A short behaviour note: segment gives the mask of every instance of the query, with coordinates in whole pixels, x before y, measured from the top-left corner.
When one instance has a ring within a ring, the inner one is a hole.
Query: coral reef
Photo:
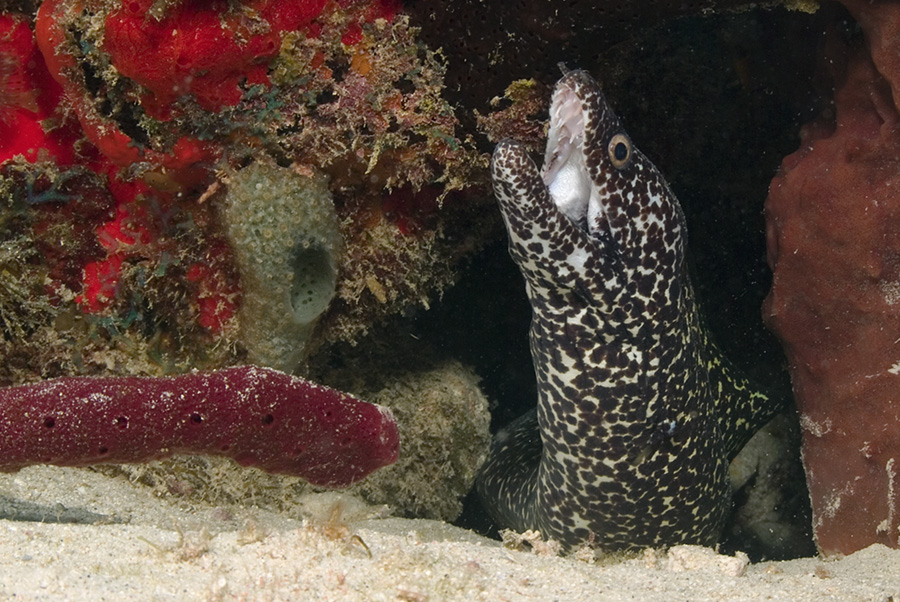
[[[839,34],[832,31],[827,55],[835,85],[834,108],[803,128],[799,150],[785,158],[766,201],[769,261],[775,277],[763,311],[767,322],[783,342],[789,362],[802,431],[803,460],[812,503],[814,535],[823,554],[850,553],[876,542],[897,547],[900,523],[897,456],[900,450],[897,425],[900,421],[896,399],[900,384],[900,355],[896,352],[900,333],[900,263],[900,207],[897,157],[900,153],[900,93],[900,64],[897,60],[897,33],[900,29],[900,8],[896,3],[847,0],[846,4],[861,26],[866,40],[839,41]]]
[[[0,29],[0,74],[7,94],[0,99],[1,126],[22,136],[0,138],[0,326],[0,383],[13,384],[78,374],[104,375],[100,380],[56,380],[3,391],[10,406],[7,444],[31,443],[9,457],[6,468],[43,459],[65,464],[142,460],[177,453],[221,453],[269,471],[299,473],[322,486],[340,486],[395,458],[396,438],[384,420],[383,441],[368,442],[358,428],[351,441],[324,442],[311,461],[342,457],[331,475],[309,464],[284,469],[240,445],[289,450],[302,437],[329,439],[330,426],[284,434],[276,418],[271,427],[241,418],[233,396],[200,394],[202,376],[194,373],[160,380],[109,380],[109,375],[165,375],[252,361],[293,371],[322,342],[355,341],[382,318],[429,302],[452,282],[459,261],[478,247],[495,222],[486,219],[485,157],[459,132],[454,109],[443,97],[444,66],[438,54],[423,45],[394,0],[84,1],[46,0],[33,16],[4,14]],[[370,485],[367,491],[405,513],[456,517],[487,443],[487,407],[470,373],[422,374],[414,367],[386,396],[407,394],[410,437],[422,437],[407,460],[423,470],[438,467],[445,483],[434,484],[434,474],[411,471],[406,481]],[[175,493],[230,473],[235,481],[255,478],[217,457],[167,460],[166,487]],[[138,385],[151,405],[158,387],[178,387],[183,405],[163,416],[137,406]],[[61,386],[78,389],[66,399],[28,397]],[[463,406],[468,419],[453,427],[447,407]],[[51,423],[28,423],[19,412],[57,417]],[[158,423],[149,439],[137,432],[144,418]],[[47,431],[70,436],[67,442],[47,440]],[[423,433],[442,411],[437,433]],[[109,402],[97,399],[97,390],[109,387]],[[260,484],[282,482],[257,472]],[[296,415],[309,410],[309,403],[296,403]],[[96,404],[78,404],[93,392]]]
[[[229,176],[227,197],[224,203],[224,221],[241,279],[242,299],[240,306],[240,341],[247,349],[250,362],[288,372],[295,371],[310,350],[308,345],[316,323],[334,297],[341,250],[341,236],[333,202],[323,177],[312,173],[306,175],[270,163],[256,162]]]
[[[278,54],[283,33],[287,31],[308,31],[313,19],[322,12],[326,1],[265,0],[233,10],[227,2],[204,2],[189,0],[184,2],[162,3],[151,0],[132,0],[112,9],[104,19],[103,48],[119,75],[129,78],[143,89],[139,103],[148,114],[163,120],[170,119],[174,104],[179,98],[190,95],[203,110],[214,112],[237,104],[243,95],[242,85],[268,85],[267,64]]]
[[[344,243],[333,288],[335,297],[321,320],[319,341],[355,340],[383,317],[429,302],[453,280],[459,260],[478,247],[493,223],[483,219],[485,188],[478,189],[486,159],[457,134],[453,108],[442,97],[444,67],[436,54],[423,46],[393,0],[221,2],[43,2],[34,20],[27,14],[4,13],[0,29],[0,71],[5,93],[0,100],[0,149],[0,188],[9,225],[10,259],[27,259],[33,271],[13,271],[12,299],[51,290],[51,302],[8,303],[4,315],[12,317],[18,307],[49,307],[48,312],[19,316],[2,344],[23,361],[4,365],[6,383],[30,381],[36,377],[106,372],[164,374],[196,367],[215,367],[256,356],[258,345],[237,333],[243,286],[260,289],[239,275],[235,258],[253,252],[225,239],[223,181],[253,158],[315,167],[327,176]],[[294,370],[296,356],[261,362]],[[41,240],[58,234],[64,243],[45,249]],[[40,334],[45,344],[31,347],[25,332]]]
[[[507,88],[502,97],[494,97],[489,104],[494,111],[484,116],[476,108],[475,113],[478,126],[492,143],[497,143],[506,138],[516,140],[525,145],[529,151],[535,153],[540,151],[543,145],[545,135],[543,122],[538,118],[545,110],[545,98],[551,94],[546,86],[533,79],[513,81]],[[504,107],[500,107],[504,102],[509,103]]]
[[[102,250],[87,256],[72,255],[65,271],[82,274],[82,281],[69,286],[79,308],[93,323],[102,322],[135,345],[162,334],[186,351],[175,362],[183,368],[189,356],[210,357],[212,366],[242,358],[244,341],[255,358],[258,344],[236,337],[236,316],[244,284],[236,274],[232,248],[242,257],[253,251],[226,243],[217,211],[224,201],[222,182],[254,158],[313,167],[327,176],[344,243],[331,303],[321,321],[321,341],[354,341],[381,319],[429,301],[453,281],[458,261],[480,245],[492,222],[480,219],[486,210],[485,158],[458,134],[454,108],[442,97],[444,68],[438,56],[423,45],[394,0],[212,2],[120,1],[70,2],[47,0],[37,12],[32,39],[26,14],[4,16],[9,33],[0,51],[11,66],[0,71],[11,85],[5,103],[21,136],[0,147],[0,160],[36,160],[35,148],[42,147],[42,186],[52,191],[62,186],[68,164],[94,172],[112,193],[115,215],[92,223]],[[160,314],[177,307],[177,316],[135,320],[135,308],[152,304]],[[293,370],[296,356],[263,362]],[[46,199],[57,209],[80,193]],[[68,149],[68,155],[57,158],[55,148]],[[31,68],[16,67],[26,58]]]
[[[1,313],[20,325],[4,331],[0,349],[6,360],[0,370],[0,381],[9,384],[68,374],[129,373],[160,374],[196,367],[213,367],[237,359],[229,339],[236,330],[236,305],[239,289],[229,249],[220,231],[212,205],[181,204],[171,195],[160,193],[140,184],[124,182],[104,169],[100,173],[83,166],[61,167],[53,163],[12,160],[0,165],[0,240],[7,242],[8,265],[14,265],[6,282],[21,293],[3,299]],[[30,319],[22,313],[38,304],[48,310]]]
[[[765,185],[799,114],[796,105],[785,109],[783,77],[801,89],[806,69],[791,70],[814,45],[784,42],[784,17],[760,11],[668,21],[669,9],[683,14],[709,2],[676,5],[668,0],[575,3],[547,15],[538,3],[436,3],[382,0],[215,0],[83,0],[5,2],[0,35],[0,211],[0,383],[12,384],[71,374],[166,374],[244,363],[248,354],[240,340],[242,286],[235,251],[225,235],[226,176],[259,159],[312,167],[326,176],[344,243],[333,297],[312,338],[323,356],[351,341],[361,355],[394,356],[411,338],[381,344],[383,319],[400,314],[390,327],[422,320],[415,337],[429,336],[451,356],[460,357],[463,337],[476,339],[464,363],[476,365],[491,398],[533,398],[517,393],[525,376],[507,337],[486,344],[484,330],[514,319],[507,291],[520,289],[488,277],[458,306],[454,329],[435,326],[435,301],[457,277],[462,261],[500,232],[494,204],[486,202],[486,159],[469,134],[541,139],[546,88],[558,75],[557,62],[579,63],[598,74],[635,135],[682,192],[700,272],[699,292],[721,296],[712,320],[723,323],[720,341],[751,357],[764,355],[728,320],[735,307],[758,307],[749,286],[764,279],[745,265],[760,246],[732,244],[759,214],[746,174],[764,172]],[[292,480],[236,468],[228,459],[195,458],[166,461],[157,485],[175,494],[194,488],[248,501],[282,493]],[[436,492],[401,492],[414,511],[449,517],[459,503],[434,499]],[[412,356],[395,384],[427,379],[428,363]],[[494,259],[481,255],[466,276],[468,285]],[[392,389],[393,376],[377,387],[339,387],[358,392]],[[490,109],[486,102],[523,77]],[[325,370],[312,370],[319,381],[335,384]],[[333,363],[355,355],[343,352],[328,356]],[[128,10],[144,6],[150,10],[145,19]],[[304,14],[279,14],[291,3]],[[31,29],[36,31],[45,53],[37,52]],[[130,466],[153,481],[152,469]],[[369,364],[356,364],[356,371],[378,370]],[[485,116],[476,128],[473,107]],[[135,61],[138,52],[156,60]]]
[[[316,485],[343,488],[397,459],[399,444],[396,424],[389,410],[334,390],[269,369],[252,367],[240,367],[166,378],[121,377],[117,378],[69,377],[0,390],[0,445],[3,471],[38,463],[72,466],[145,461],[165,457],[173,453],[202,453],[227,456],[246,466],[255,466],[270,472],[299,475]]]
[[[104,106],[91,95],[87,75],[79,63],[82,45],[70,33],[82,16],[84,6],[79,2],[70,3],[58,0],[41,3],[35,22],[35,38],[49,72],[61,87],[66,99],[78,118],[85,136],[110,162],[119,167],[140,166],[140,172],[152,172],[172,185],[197,185],[206,180],[207,174],[202,164],[216,156],[218,151],[215,147],[192,136],[180,136],[169,145],[165,152],[142,144],[107,116]]]

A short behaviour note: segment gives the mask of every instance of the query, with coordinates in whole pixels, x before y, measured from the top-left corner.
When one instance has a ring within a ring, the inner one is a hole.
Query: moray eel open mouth
[[[605,101],[595,82],[582,72],[571,72],[559,82],[553,94],[550,110],[550,123],[543,167],[541,175],[550,197],[558,209],[579,227],[596,238],[603,238],[609,235],[616,237],[616,230],[613,226],[611,201],[602,185],[592,179],[607,180],[611,171],[624,171],[631,165],[633,151],[630,140],[611,111],[605,110]],[[607,152],[589,152],[599,147]],[[612,128],[604,127],[604,123],[613,124]]]
[[[587,230],[588,211],[592,185],[585,162],[585,123],[584,108],[581,100],[574,89],[567,85],[560,85],[554,93],[551,103],[550,114],[551,119],[546,148],[542,177],[550,195],[559,210],[581,227]]]

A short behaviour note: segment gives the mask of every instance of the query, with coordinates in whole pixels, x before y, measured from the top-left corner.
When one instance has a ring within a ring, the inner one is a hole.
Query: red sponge
[[[253,466],[269,472],[300,476],[317,486],[342,488],[397,460],[399,447],[398,428],[389,410],[323,386],[267,368],[246,366],[163,378],[141,377],[96,378],[92,377],[67,377],[24,386],[0,389],[0,469],[9,471],[41,463],[69,466],[147,461],[182,453],[228,456],[244,466]]]

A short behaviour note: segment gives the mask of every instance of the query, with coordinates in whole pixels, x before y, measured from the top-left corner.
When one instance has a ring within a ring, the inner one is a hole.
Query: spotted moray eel
[[[777,410],[778,403],[754,389],[723,359],[703,328],[685,262],[686,226],[680,204],[659,172],[631,141],[594,80],[584,71],[571,71],[558,82],[552,98],[547,146],[542,173],[517,142],[505,141],[497,145],[491,165],[494,190],[508,231],[510,253],[523,274],[532,310],[530,342],[538,389],[538,408],[499,433],[478,479],[479,493],[498,524],[520,531],[535,529],[571,549],[585,542],[609,551],[685,543],[715,545],[731,505],[728,464],[753,433]]]

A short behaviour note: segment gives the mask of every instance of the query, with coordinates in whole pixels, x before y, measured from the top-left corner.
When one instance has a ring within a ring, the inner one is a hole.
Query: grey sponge
[[[307,345],[319,316],[326,310],[335,292],[341,245],[338,217],[324,177],[317,174],[304,175],[293,169],[280,167],[270,162],[259,161],[229,176],[224,212],[226,230],[240,275],[243,294],[240,312],[240,337],[252,363],[288,372],[295,372],[306,357]]]

